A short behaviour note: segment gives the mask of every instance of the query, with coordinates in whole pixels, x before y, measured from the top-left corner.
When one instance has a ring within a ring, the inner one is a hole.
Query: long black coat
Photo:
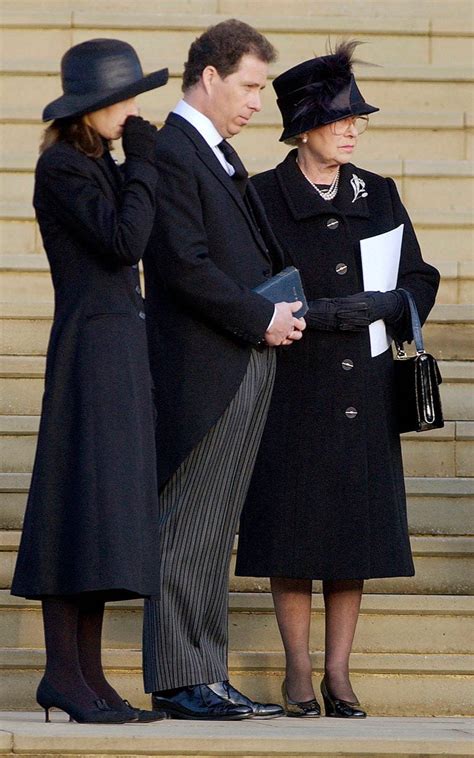
[[[270,411],[241,524],[237,573],[244,575],[331,579],[364,578],[413,574],[413,566],[409,544],[402,462],[393,406],[393,370],[391,349],[371,359],[368,329],[358,333],[317,331],[308,328],[300,342],[278,352],[276,383]],[[401,203],[394,182],[351,165],[341,168],[339,193],[331,203],[322,200],[298,170],[293,150],[277,168],[257,176],[254,181],[274,230],[288,256],[286,263],[299,267],[308,300],[346,296],[363,290],[359,241],[405,224],[398,285],[412,291],[423,321],[434,303],[439,277],[435,269],[424,262],[410,221]],[[355,194],[350,183],[353,173],[365,181],[367,196],[353,200]],[[401,318],[397,326],[398,337],[406,337],[406,319]],[[347,265],[346,273],[338,274],[335,269],[340,262]],[[348,408],[355,408],[358,414],[352,418],[345,414]],[[353,368],[347,368],[346,358],[353,362]]]
[[[162,486],[220,417],[240,386],[248,364],[251,348],[261,340],[273,314],[273,305],[250,290],[282,266],[282,253],[271,230],[256,192],[251,186],[248,193],[255,222],[251,219],[248,208],[232,179],[227,174],[211,149],[195,128],[180,116],[171,113],[157,138],[158,183],[156,223],[144,256],[147,320],[150,358],[157,399],[157,447],[159,486]]]
[[[137,264],[145,248],[154,218],[156,169],[140,161],[125,161],[125,182],[108,153],[100,160],[92,160],[65,143],[58,143],[43,153],[37,164],[34,203],[51,270],[55,292],[55,314],[48,348],[44,396],[36,457],[12,593],[29,597],[99,591],[112,599],[156,594],[159,583],[157,491],[151,378],[148,364],[144,307],[140,291]]]

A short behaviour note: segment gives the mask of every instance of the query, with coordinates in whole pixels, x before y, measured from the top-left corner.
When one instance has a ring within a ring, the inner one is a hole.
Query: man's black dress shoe
[[[176,689],[173,694],[157,692],[152,693],[152,707],[168,714],[170,718],[205,720],[239,720],[251,717],[253,713],[251,707],[244,705],[237,705],[216,695],[205,683]]]
[[[252,711],[253,718],[266,719],[280,717],[286,715],[283,709],[280,705],[274,704],[265,704],[253,701],[249,698],[234,688],[228,680],[223,682],[213,683],[208,686],[214,693],[226,701],[235,705],[241,705],[248,706]]]

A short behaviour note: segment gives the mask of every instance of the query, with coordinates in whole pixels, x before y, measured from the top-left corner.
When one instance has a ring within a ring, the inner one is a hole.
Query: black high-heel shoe
[[[49,709],[55,707],[61,709],[69,715],[69,720],[81,723],[96,723],[100,724],[125,723],[131,719],[126,713],[113,710],[109,707],[104,699],[98,699],[94,701],[95,708],[85,709],[79,706],[56,690],[43,678],[40,683],[37,690],[36,697],[37,702],[45,710],[45,722],[49,722]]]
[[[325,714],[327,717],[344,718],[366,718],[367,714],[362,708],[360,708],[358,703],[354,703],[336,698],[329,692],[324,677],[320,686],[325,708]]]
[[[123,701],[124,707],[117,710],[121,713],[128,714],[128,720],[141,723],[148,723],[155,722],[159,720],[167,719],[167,714],[161,710],[145,710],[134,707],[130,704],[128,700],[124,699]]]
[[[286,687],[286,680],[284,680],[281,689],[286,715],[290,717],[311,718],[317,718],[320,716],[321,712],[320,706],[316,699],[312,699],[308,701],[294,701],[289,698]]]

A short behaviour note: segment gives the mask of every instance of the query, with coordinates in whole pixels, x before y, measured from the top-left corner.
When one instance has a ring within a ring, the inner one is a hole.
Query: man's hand
[[[295,318],[293,314],[302,308],[302,304],[299,300],[293,303],[281,302],[276,304],[274,316],[271,325],[265,334],[265,342],[270,346],[289,345],[302,338],[302,331],[307,327],[304,318]]]

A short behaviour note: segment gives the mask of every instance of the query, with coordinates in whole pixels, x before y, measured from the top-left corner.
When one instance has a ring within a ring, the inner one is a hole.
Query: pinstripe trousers
[[[227,679],[228,615],[228,578],[233,542],[253,469],[267,414],[274,379],[276,358],[274,350],[267,348],[262,353],[252,349],[247,371],[237,393],[219,420],[181,465],[166,485],[160,498],[161,544],[161,585],[158,600],[145,600],[143,642],[143,664],[145,691],[150,692],[202,683],[210,683]]]

